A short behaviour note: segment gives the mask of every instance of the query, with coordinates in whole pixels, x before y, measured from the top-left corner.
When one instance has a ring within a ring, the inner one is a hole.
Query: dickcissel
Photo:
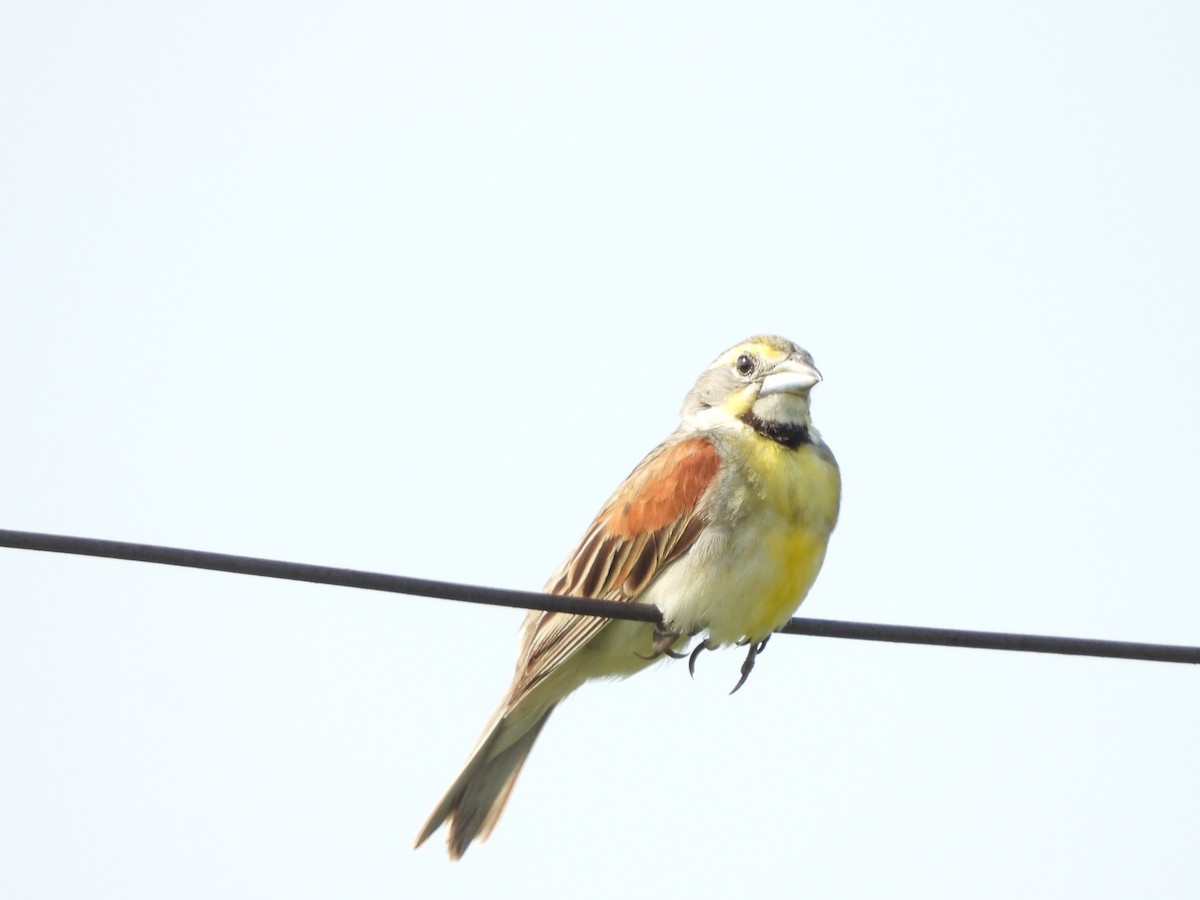
[[[822,379],[809,352],[779,336],[757,336],[726,350],[703,372],[683,403],[680,426],[635,468],[601,510],[574,551],[543,589],[554,594],[652,604],[662,612],[662,625],[531,610],[525,621],[514,679],[464,767],[419,833],[417,847],[449,820],[449,856],[457,860],[475,838],[485,839],[494,827],[533,744],[557,704],[588,679],[631,675],[665,656],[676,657],[692,636],[703,635],[688,663],[693,667],[699,651],[731,644],[748,645],[739,689],[771,634],[789,620],[817,578],[840,507],[840,475],[835,459],[810,421],[810,390]]]

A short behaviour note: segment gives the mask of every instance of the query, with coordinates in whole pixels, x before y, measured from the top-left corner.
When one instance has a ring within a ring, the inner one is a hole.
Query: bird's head
[[[789,340],[772,334],[749,338],[720,354],[702,374],[684,402],[682,415],[685,427],[700,429],[739,421],[758,430],[761,425],[807,430],[810,426],[809,395],[812,387],[822,380],[810,354]]]

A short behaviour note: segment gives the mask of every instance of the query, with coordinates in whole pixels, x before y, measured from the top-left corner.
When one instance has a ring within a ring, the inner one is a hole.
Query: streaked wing
[[[627,478],[596,517],[579,546],[545,587],[549,593],[623,601],[634,601],[660,570],[689,549],[707,523],[699,503],[717,473],[721,461],[714,445],[706,438],[693,437],[666,441],[649,454]],[[534,612],[526,620],[520,663],[509,702],[515,703],[603,628],[611,620],[558,613]]]

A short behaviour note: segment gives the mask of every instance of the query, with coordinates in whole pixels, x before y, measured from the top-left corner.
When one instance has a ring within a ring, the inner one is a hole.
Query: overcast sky
[[[1194,3],[259,3],[149,4],[9,3],[0,14],[0,416],[4,429],[0,527],[155,543],[537,590],[623,476],[675,425],[682,396],[716,353],[754,332],[779,332],[811,350],[826,379],[814,392],[814,419],[843,465],[843,519],[804,614],[832,618],[1200,645],[1200,357],[1200,16]],[[1200,671],[1172,665],[778,637],[734,698],[740,651],[705,655],[692,682],[681,663],[580,691],[550,720],[493,838],[451,865],[438,838],[414,854],[410,841],[465,757],[512,673],[521,612],[136,564],[0,550],[0,894],[7,898],[640,897],[1196,897],[1200,887]]]

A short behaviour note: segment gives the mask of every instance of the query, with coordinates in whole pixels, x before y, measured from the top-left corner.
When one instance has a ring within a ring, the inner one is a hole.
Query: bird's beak
[[[799,360],[789,359],[776,366],[771,373],[764,377],[759,394],[760,398],[779,393],[804,394],[823,379],[816,368]]]

